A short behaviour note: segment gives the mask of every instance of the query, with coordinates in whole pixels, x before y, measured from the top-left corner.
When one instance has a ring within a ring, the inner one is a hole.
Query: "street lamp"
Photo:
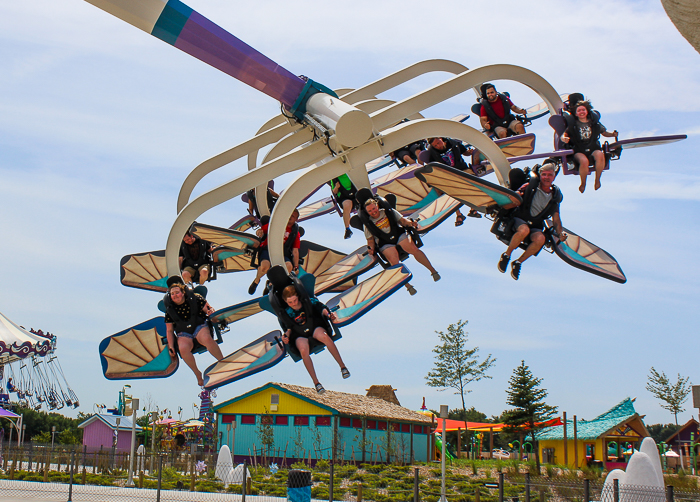
[[[51,445],[53,450],[54,445],[56,429],[56,426],[52,426],[52,443]]]
[[[128,477],[127,486],[133,487],[134,485],[133,479],[134,459],[136,423],[136,415],[139,404],[139,398],[132,398],[132,434],[131,438],[130,459],[130,464]]]
[[[156,432],[155,427],[156,421],[158,417],[158,412],[154,410],[151,414],[151,422],[152,444],[151,455],[150,459],[149,474],[153,471],[153,460],[155,452],[155,436]]]

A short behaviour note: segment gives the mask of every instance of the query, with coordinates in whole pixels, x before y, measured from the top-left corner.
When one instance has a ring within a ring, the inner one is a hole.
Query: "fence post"
[[[590,502],[590,480],[588,479],[584,479],[584,502]]]
[[[499,502],[504,502],[504,474],[503,472],[499,472]]]
[[[330,467],[329,486],[329,502],[333,502],[333,496],[334,474],[334,462],[332,458],[331,457],[330,463]]]
[[[363,496],[362,492],[363,490],[363,486],[361,482],[360,482],[357,487],[357,496],[356,498],[357,502],[362,502],[362,498]]]
[[[414,468],[414,499],[413,497],[414,502],[418,502],[420,501],[419,490],[419,470],[418,468]]]
[[[243,467],[242,484],[241,482],[242,497],[241,502],[245,502],[246,498],[247,484],[247,479],[246,481],[247,476],[248,462],[247,458],[244,459]]]
[[[530,502],[530,474],[528,471],[525,475],[525,502]]]
[[[161,495],[162,477],[162,469],[163,457],[159,455],[158,460],[158,470],[157,491],[156,502],[160,502]]]
[[[666,495],[666,501],[669,502],[674,502],[674,492],[672,484],[667,486]]]
[[[70,461],[70,472],[69,485],[68,500],[67,502],[72,502],[73,485],[74,477],[74,464],[75,450],[71,450]]]
[[[613,502],[619,502],[619,480],[614,478],[613,483]]]

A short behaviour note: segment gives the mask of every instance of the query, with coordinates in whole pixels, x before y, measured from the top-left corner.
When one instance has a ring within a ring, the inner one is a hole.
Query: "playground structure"
[[[442,136],[468,143],[482,155],[484,165],[493,170],[499,185],[469,178],[467,194],[462,195],[439,188],[457,201],[450,210],[455,211],[460,203],[490,213],[503,195],[511,196],[507,203],[518,203],[513,191],[495,189],[507,186],[512,162],[500,147],[479,130],[456,120],[422,117],[426,109],[471,89],[475,90],[487,81],[504,79],[521,83],[535,92],[543,102],[540,113],[556,116],[564,108],[560,94],[545,79],[528,69],[513,65],[496,64],[470,70],[461,64],[444,60],[430,60],[419,62],[358,89],[332,90],[310,79],[297,77],[177,0],[132,2],[125,0],[88,0],[94,5],[265,93],[282,104],[282,113],[263,124],[254,137],[200,164],[185,179],[177,199],[177,213],[157,268],[162,277],[179,275],[178,252],[184,235],[205,212],[251,190],[255,191],[261,215],[270,215],[268,246],[272,266],[284,267],[283,243],[286,223],[293,211],[318,187],[343,174],[347,175],[357,188],[372,188],[368,167],[403,146],[429,137]],[[108,378],[166,377],[177,369],[162,342],[163,327],[158,318],[115,335],[111,339],[136,334],[127,344],[142,343],[141,333],[147,333],[153,340],[146,362],[123,363],[124,352],[106,339],[100,349],[103,360],[103,370]],[[230,374],[207,385],[209,389],[229,383],[261,369],[261,360],[266,360],[268,367],[282,360],[286,354],[283,346],[273,355],[274,332],[224,358]],[[573,247],[556,239],[553,244],[559,256],[580,268],[622,282],[626,280],[613,257],[572,232]],[[445,72],[451,75],[444,82],[396,102],[376,97],[418,77],[432,72]],[[193,191],[208,174],[247,156],[248,172],[196,197],[192,197]],[[307,169],[285,189],[270,214],[266,194],[268,183],[284,174]],[[226,324],[261,311],[254,301],[227,308]],[[401,268],[402,276],[380,295],[373,297],[373,307],[410,280],[410,271]],[[219,228],[207,239],[224,247],[243,237]],[[349,311],[368,299],[341,295],[332,301]],[[438,184],[424,171],[421,181],[431,189]],[[349,315],[345,324],[353,323],[360,315]],[[206,371],[225,372],[220,366],[214,365]],[[346,281],[357,277],[340,273],[338,277]],[[262,159],[258,161],[259,151],[270,148]],[[330,269],[318,268],[319,275]]]

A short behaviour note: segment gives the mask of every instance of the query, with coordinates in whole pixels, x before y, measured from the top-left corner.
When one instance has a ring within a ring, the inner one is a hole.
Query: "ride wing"
[[[626,283],[626,278],[619,264],[614,257],[601,248],[583,238],[567,229],[563,229],[568,235],[566,241],[562,242],[552,232],[552,238],[554,242],[554,251],[563,261],[577,268],[619,283]],[[552,223],[548,220],[546,224],[551,233]]]
[[[407,216],[407,217],[418,221],[418,225],[417,229],[420,234],[424,234],[435,228],[449,217],[463,204],[445,193],[426,206]]]
[[[260,222],[256,217],[252,215],[247,215],[242,218],[229,227],[230,230],[236,230],[234,231],[244,232],[249,229],[253,227],[260,227]]]
[[[493,141],[502,151],[505,156],[509,159],[515,157],[520,157],[532,154],[535,148],[535,135],[531,133],[529,133]],[[479,175],[483,176],[492,172],[493,168],[487,158],[478,149],[472,155],[472,166],[482,166],[479,170]]]
[[[331,291],[346,290],[353,286],[357,276],[373,268],[378,262],[376,257],[368,254],[366,246],[362,246],[341,259],[328,268],[316,275],[316,282],[314,292],[317,295]]]
[[[338,212],[338,207],[333,197],[327,197],[320,200],[301,207],[299,209],[299,216],[298,221],[300,222],[304,221],[327,214]]]
[[[286,355],[286,349],[281,341],[282,331],[276,330],[265,335],[232,353],[208,367],[204,373],[204,388],[210,390],[231,383],[272,367],[282,361]]]
[[[100,344],[99,350],[103,373],[106,378],[111,380],[128,379],[159,378],[170,376],[178,369],[179,359],[170,355],[166,344],[163,340],[166,335],[164,316],[154,318],[105,338]]]
[[[541,102],[526,109],[526,118],[531,121],[539,118],[549,113],[549,110],[545,102]],[[563,102],[567,101],[569,96],[569,92],[564,94],[560,94],[560,97]]]
[[[687,139],[687,135],[683,134],[684,135],[673,135],[661,136],[645,137],[625,139],[610,144],[608,149],[613,150],[620,146],[626,149],[660,145],[672,143],[686,139]]]
[[[209,318],[215,325],[224,322],[229,325],[232,323],[256,314],[262,311],[261,307],[259,305],[260,298],[256,298],[218,310],[210,314]]]
[[[375,307],[411,279],[413,273],[403,264],[397,264],[386,269],[378,274],[367,279],[330,300],[326,305],[331,311],[335,311],[337,319],[333,324],[337,329],[354,322]]]
[[[494,207],[508,208],[518,206],[523,201],[518,193],[486,180],[439,163],[430,163],[414,172],[416,176],[427,184],[441,191],[462,203],[474,209],[485,212]]]
[[[373,192],[380,196],[385,197],[389,194],[393,194],[397,197],[396,209],[402,216],[406,217],[425,207],[437,199],[439,195],[437,192],[420,180],[416,178],[414,172],[422,166],[414,164],[399,169],[373,180],[372,184]]]
[[[123,285],[135,288],[161,292],[167,292],[167,270],[164,250],[148,252],[124,256],[120,262],[120,280]]]
[[[252,248],[259,247],[261,240],[256,235],[225,228],[194,222],[191,228],[191,232],[196,236],[203,240],[210,242],[218,246],[223,246],[230,249],[239,251],[243,253]]]

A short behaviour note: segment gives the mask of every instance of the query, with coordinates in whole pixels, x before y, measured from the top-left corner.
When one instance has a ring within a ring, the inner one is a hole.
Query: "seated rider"
[[[171,356],[176,357],[176,351],[196,375],[198,385],[203,386],[202,374],[198,368],[192,352],[195,341],[206,348],[217,360],[222,360],[223,356],[219,347],[212,337],[210,327],[207,321],[208,317],[214,310],[209,304],[204,297],[186,288],[181,278],[176,276],[168,278],[168,292],[163,299],[166,309],[165,318],[168,349]]]
[[[574,160],[577,164],[581,180],[579,191],[584,194],[590,164],[595,166],[595,191],[601,187],[600,177],[605,167],[606,161],[600,142],[600,135],[607,137],[614,137],[617,141],[618,131],[609,132],[599,120],[599,114],[595,113],[589,101],[579,101],[575,106],[574,113],[575,119],[571,121],[561,138],[564,143],[570,144],[574,152]]]
[[[389,154],[391,158],[397,160],[402,161],[408,165],[414,164],[418,161],[418,157],[421,151],[423,151],[425,148],[423,141],[418,141],[405,146]]]
[[[364,227],[365,236],[367,240],[368,251],[370,255],[374,255],[378,250],[392,266],[399,263],[400,259],[397,246],[407,253],[413,255],[417,261],[429,270],[434,281],[440,281],[440,275],[433,267],[426,255],[416,245],[406,231],[406,227],[417,227],[418,223],[403,217],[398,211],[387,206],[380,208],[376,199],[370,197],[365,201],[363,210],[359,210],[359,215]]]
[[[248,212],[260,220],[262,216],[259,210],[255,194],[255,189],[251,189],[246,193],[248,204]],[[267,191],[267,202],[268,210],[271,212],[279,198],[279,194],[274,191],[274,181],[272,180],[268,182]]]
[[[508,96],[497,92],[495,86],[489,82],[481,86],[481,98],[480,121],[484,131],[491,135],[494,134],[499,138],[506,138],[509,131],[516,135],[525,133],[524,125],[510,112],[512,110],[521,115],[527,115],[525,110],[514,105]]]
[[[288,221],[285,231],[284,238],[284,256],[287,268],[289,272],[293,271],[297,272],[299,268],[300,232],[300,228],[296,222],[299,216],[299,211],[295,208]],[[254,294],[261,279],[267,272],[271,266],[269,251],[267,247],[267,235],[269,224],[269,219],[255,232],[259,238],[263,239],[259,247],[259,264],[257,270],[256,277],[249,287],[248,292],[251,296]]]
[[[182,277],[186,284],[191,286],[193,280],[197,280],[200,285],[204,284],[210,276],[212,261],[211,251],[214,247],[211,243],[193,235],[189,230],[183,238],[179,254],[179,263]]]
[[[345,380],[350,377],[350,373],[346,367],[333,340],[329,334],[332,330],[329,321],[336,321],[335,313],[330,313],[327,307],[315,298],[308,298],[308,301],[302,302],[299,294],[294,285],[289,285],[282,290],[282,299],[287,305],[285,309],[286,316],[279,318],[281,327],[285,330],[282,336],[282,341],[294,350],[298,351],[318,393],[322,394],[326,391],[318,380],[310,354],[310,342],[311,338],[325,345],[340,367],[342,376]]]
[[[511,223],[515,231],[506,250],[502,255],[498,263],[498,271],[505,273],[513,251],[529,236],[531,242],[521,256],[512,263],[511,276],[518,281],[522,263],[530,257],[538,253],[545,243],[545,237],[543,233],[544,221],[551,217],[561,241],[565,241],[568,235],[563,232],[559,211],[559,205],[563,198],[560,189],[553,184],[556,173],[556,165],[548,162],[540,167],[538,176],[533,176],[528,183],[516,190],[522,195],[522,203],[516,210]]]
[[[474,153],[474,149],[467,149],[462,142],[453,139],[438,137],[434,137],[427,140],[429,145],[427,150],[429,162],[438,162],[462,171],[465,171],[470,168],[461,155]],[[466,218],[458,208],[456,214],[455,226],[461,226]],[[471,209],[467,215],[471,217],[480,218],[481,216],[478,211]]]
[[[356,208],[356,202],[355,197],[357,190],[350,179],[345,173],[339,177],[332,180],[329,183],[331,187],[334,198],[342,210],[343,221],[345,229],[344,239],[348,239],[352,236],[352,232],[350,228],[350,220],[352,211]]]

